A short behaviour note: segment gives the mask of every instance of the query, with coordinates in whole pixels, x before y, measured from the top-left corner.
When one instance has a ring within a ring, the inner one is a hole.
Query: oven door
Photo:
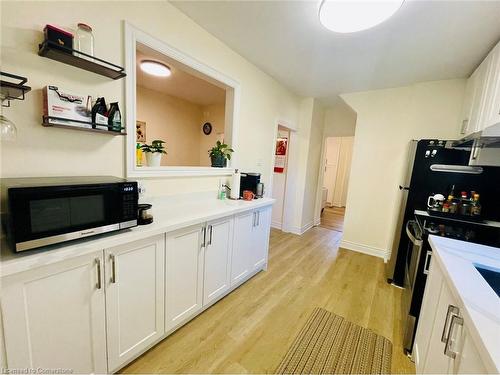
[[[413,339],[414,330],[416,322],[416,318],[410,314],[410,310],[417,272],[418,266],[423,245],[422,232],[418,223],[413,220],[409,220],[406,225],[406,233],[409,239],[410,240],[406,257],[405,268],[404,287],[402,299],[402,312],[405,323],[405,328],[404,332],[403,345],[405,349],[411,351]]]
[[[120,184],[56,186],[21,188],[15,188],[9,189],[9,208],[11,219],[11,232],[17,252],[33,248],[107,232],[118,229],[123,216],[121,186]]]

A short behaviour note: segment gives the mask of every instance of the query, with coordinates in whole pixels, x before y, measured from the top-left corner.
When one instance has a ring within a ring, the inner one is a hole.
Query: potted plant
[[[218,167],[222,168],[227,166],[227,160],[231,160],[231,153],[235,151],[230,148],[227,144],[217,141],[215,146],[211,149],[208,152],[211,159],[211,163],[212,167]]]
[[[160,166],[161,158],[162,154],[167,154],[164,145],[165,141],[161,140],[153,140],[151,145],[145,144],[141,145],[141,149],[146,155],[147,163],[149,167],[156,167]]]

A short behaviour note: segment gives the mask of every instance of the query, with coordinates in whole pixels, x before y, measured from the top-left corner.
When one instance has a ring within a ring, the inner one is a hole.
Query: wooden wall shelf
[[[50,41],[46,40],[40,44],[38,54],[41,56],[46,57],[85,70],[113,79],[120,79],[126,76],[124,68],[106,61],[93,56],[91,56],[82,52],[57,45]],[[72,54],[76,52],[79,56]]]

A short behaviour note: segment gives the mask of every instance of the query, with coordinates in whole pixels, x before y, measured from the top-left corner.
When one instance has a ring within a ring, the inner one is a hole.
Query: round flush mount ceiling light
[[[167,77],[171,75],[171,69],[166,65],[160,62],[155,61],[151,60],[143,60],[140,64],[141,70],[148,74],[160,77]]]
[[[322,25],[332,31],[340,33],[350,33],[368,29],[373,27],[385,21],[396,13],[401,7],[405,0],[322,0],[319,9],[319,18]]]

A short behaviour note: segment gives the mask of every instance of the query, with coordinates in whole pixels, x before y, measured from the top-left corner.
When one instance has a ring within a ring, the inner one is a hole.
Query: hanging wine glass
[[[14,123],[7,118],[2,114],[1,116],[0,114],[0,139],[3,141],[12,141],[16,139],[17,137],[17,129]]]

